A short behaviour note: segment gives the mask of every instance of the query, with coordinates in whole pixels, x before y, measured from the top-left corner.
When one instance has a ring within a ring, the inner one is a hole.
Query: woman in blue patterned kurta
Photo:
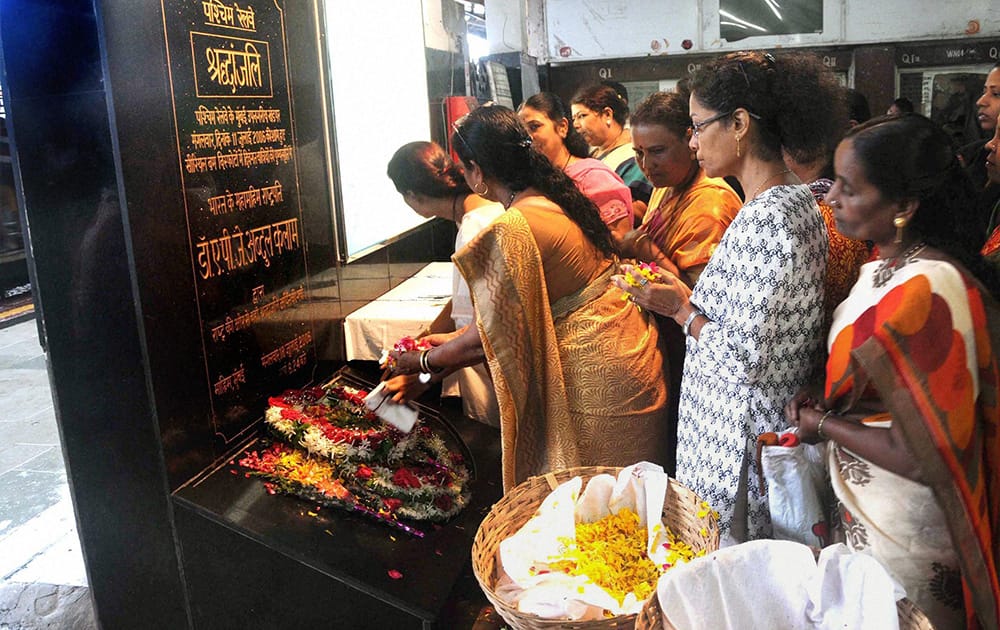
[[[811,377],[821,350],[824,282],[828,246],[825,226],[812,193],[783,165],[782,150],[800,157],[813,157],[829,149],[816,139],[835,135],[816,131],[818,127],[838,124],[843,100],[835,79],[816,58],[796,53],[777,58],[755,51],[729,54],[707,65],[692,78],[690,107],[693,131],[690,145],[709,177],[736,176],[748,197],[692,291],[670,274],[636,288],[616,279],[638,305],[674,318],[688,335],[679,413],[677,477],[719,512],[724,544],[769,536],[771,531],[766,498],[761,496],[756,475],[748,474],[756,435],[784,427],[783,405]]]

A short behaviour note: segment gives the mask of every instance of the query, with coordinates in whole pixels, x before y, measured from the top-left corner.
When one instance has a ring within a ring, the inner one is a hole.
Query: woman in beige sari
[[[453,257],[471,289],[477,315],[476,325],[451,334],[427,337],[436,347],[426,351],[404,353],[396,357],[395,374],[431,373],[436,380],[451,370],[487,359],[500,406],[505,490],[531,476],[566,467],[589,465],[624,466],[643,460],[662,464],[666,443],[665,415],[667,396],[658,332],[649,316],[635,308],[608,282],[615,268],[613,240],[596,207],[576,188],[571,179],[535,149],[516,115],[505,107],[481,107],[456,124],[453,143],[465,168],[465,178],[474,192],[503,204],[508,211]],[[404,397],[413,395],[395,378],[389,385]]]

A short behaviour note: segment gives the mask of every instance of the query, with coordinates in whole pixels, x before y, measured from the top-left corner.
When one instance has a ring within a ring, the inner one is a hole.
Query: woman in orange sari
[[[645,99],[631,116],[632,143],[636,159],[644,174],[655,187],[640,227],[619,243],[623,256],[656,263],[693,286],[743,203],[724,179],[707,176],[688,145],[691,136],[688,94],[657,92]]]
[[[637,311],[609,281],[617,268],[611,234],[593,202],[583,195],[568,175],[537,150],[515,113],[499,105],[477,108],[456,124],[453,143],[463,164],[466,181],[475,193],[502,204],[506,211],[452,258],[471,288],[476,315],[475,324],[448,336],[425,336],[434,348],[395,355],[395,375],[429,374],[438,379],[451,370],[486,360],[497,396],[501,420],[503,482],[506,491],[527,477],[577,465],[627,466],[642,460],[663,464],[667,446],[665,414],[667,395],[657,327],[648,313]],[[411,394],[394,379],[386,385],[406,398]]]
[[[742,201],[722,178],[708,177],[688,145],[693,132],[690,128],[689,94],[685,92],[656,92],[641,102],[631,117],[633,147],[637,163],[654,187],[648,208],[639,227],[617,241],[623,257],[656,264],[679,278],[689,286],[694,286],[742,205]],[[670,390],[670,452],[666,468],[672,474],[675,470],[676,430],[686,342],[681,326],[668,317],[657,317],[661,333],[665,340]]]
[[[838,229],[848,237],[875,242],[881,259],[864,264],[849,297],[837,308],[830,334],[824,398],[818,403],[801,393],[786,405],[786,415],[804,441],[829,440],[828,461],[848,547],[876,556],[938,628],[998,628],[1000,593],[996,571],[1000,501],[998,414],[1000,395],[997,360],[997,306],[992,297],[998,287],[997,274],[978,254],[983,236],[971,230],[974,190],[951,150],[949,137],[929,119],[914,114],[876,119],[851,130],[835,153],[836,181],[826,197],[835,212]]]

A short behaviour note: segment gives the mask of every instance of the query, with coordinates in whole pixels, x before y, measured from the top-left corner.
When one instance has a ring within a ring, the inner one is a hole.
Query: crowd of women
[[[431,383],[469,366],[480,366],[477,395],[495,403],[492,419],[501,427],[504,488],[553,469],[586,465],[624,466],[643,460],[661,463],[720,513],[720,530],[728,544],[772,535],[767,500],[751,468],[757,435],[795,427],[801,441],[828,442],[828,461],[847,545],[877,556],[938,627],[999,627],[997,561],[1000,537],[1000,464],[997,294],[1000,276],[985,254],[1000,248],[995,192],[1000,185],[1000,64],[991,73],[980,106],[982,129],[995,135],[963,158],[939,126],[919,114],[899,113],[850,126],[845,92],[824,65],[811,55],[739,52],[703,65],[678,92],[653,94],[629,112],[625,99],[609,85],[582,89],[572,100],[571,113],[554,93],[531,96],[516,113],[498,106],[482,106],[455,124],[451,140],[461,167],[431,142],[406,144],[394,157],[388,173],[408,204],[420,213],[461,223],[454,259],[458,271],[455,326],[425,337],[430,349],[398,354],[389,387],[401,400],[417,396]]]

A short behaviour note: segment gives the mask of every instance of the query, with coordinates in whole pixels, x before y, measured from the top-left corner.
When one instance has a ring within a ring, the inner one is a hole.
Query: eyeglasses
[[[737,59],[738,67],[745,81],[748,88],[751,87],[751,82],[743,62],[743,58],[749,61],[757,55],[755,54],[759,54],[769,69],[775,69],[776,61],[773,55],[767,52],[759,53],[747,51],[742,51],[736,54],[739,58]]]
[[[467,113],[453,122],[452,127],[455,135],[461,142],[469,153],[472,160],[476,161],[475,154],[471,147],[460,132],[460,125],[464,123],[468,117]]]
[[[702,130],[708,125],[725,117],[729,116],[734,112],[723,112],[709,118],[701,122],[697,123],[692,122],[691,127],[694,136],[699,137]]]
[[[455,134],[459,139],[468,151],[472,160],[476,160],[475,153],[460,131],[460,127],[468,120],[471,111],[456,119],[452,124],[452,128]],[[490,100],[478,106],[481,108],[489,108],[497,105],[494,101]]]

